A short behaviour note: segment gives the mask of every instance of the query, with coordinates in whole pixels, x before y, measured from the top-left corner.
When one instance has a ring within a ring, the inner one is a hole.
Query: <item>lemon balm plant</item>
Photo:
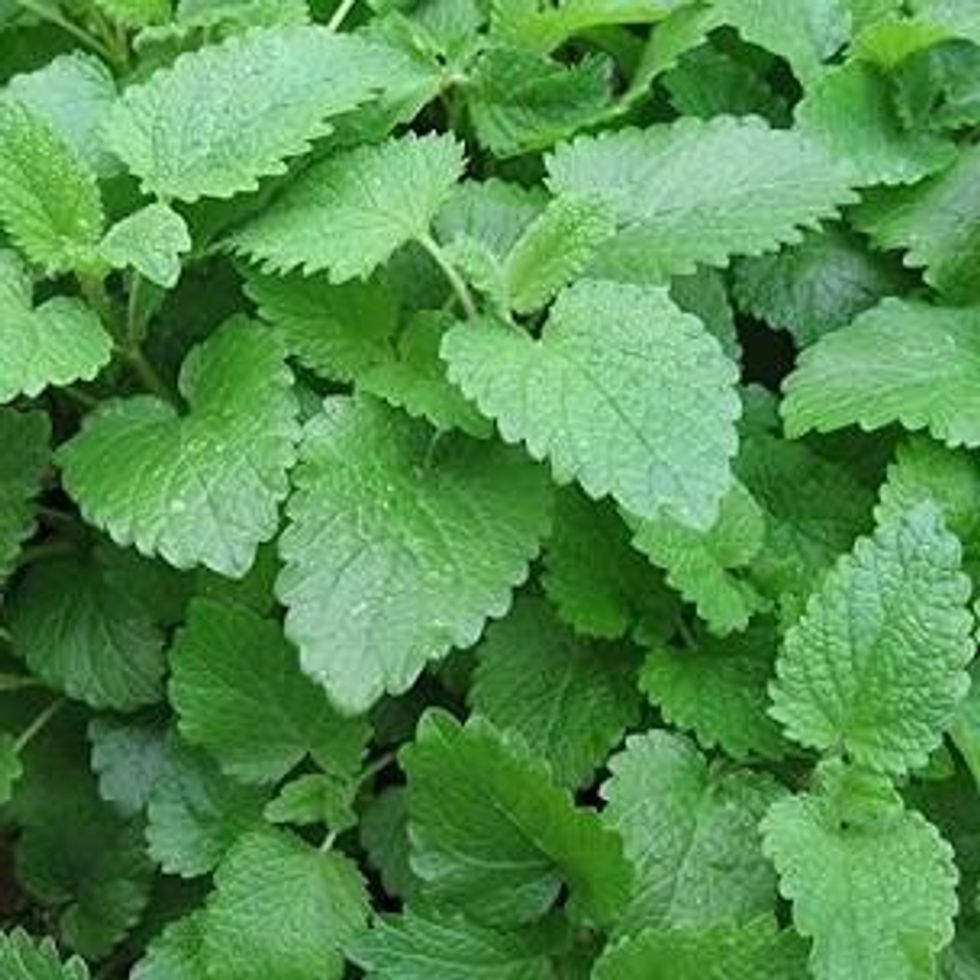
[[[0,0],[0,979],[5,980],[804,980],[970,980],[980,975],[980,697],[971,687],[980,522],[980,7],[965,0]]]

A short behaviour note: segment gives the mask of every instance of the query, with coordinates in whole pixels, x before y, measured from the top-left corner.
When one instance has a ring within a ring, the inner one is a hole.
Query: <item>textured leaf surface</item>
[[[794,923],[801,934],[814,940],[809,965],[816,980],[854,980],[868,976],[885,976],[901,980],[924,980],[935,975],[935,954],[953,938],[952,919],[957,907],[952,849],[920,814],[902,809],[896,798],[856,817],[830,796],[803,795],[776,802],[763,823],[766,851],[779,870],[782,894],[794,903]]]
[[[18,412],[11,409],[0,409],[0,444],[5,448],[0,458],[0,582],[12,569],[22,542],[30,536],[35,526],[33,498],[39,493],[42,478],[48,464],[49,451],[50,421],[43,412]]]
[[[82,431],[58,451],[65,486],[89,522],[105,529],[121,545],[133,545],[145,555],[159,554],[178,569],[203,564],[223,574],[241,578],[252,564],[258,544],[273,537],[278,525],[278,505],[287,492],[286,470],[294,460],[294,445],[299,436],[291,375],[284,365],[281,345],[266,331],[241,317],[228,322],[187,356],[178,383],[189,409],[185,415],[155,396],[143,396],[109,402],[86,418]]]
[[[471,707],[501,730],[518,732],[532,749],[550,763],[557,781],[573,788],[589,782],[596,767],[622,737],[626,729],[639,721],[639,702],[635,681],[636,659],[630,652],[614,646],[594,644],[579,638],[559,621],[544,600],[527,599],[519,602],[504,621],[491,625],[478,652],[479,660],[470,692]]]
[[[974,308],[943,308],[916,301],[887,299],[845,328],[829,335],[803,353],[798,366],[786,382],[782,413],[791,439],[810,431],[829,432],[855,423],[868,431],[897,422],[911,430],[928,429],[932,435],[952,446],[980,446],[980,400],[977,395],[980,376],[980,313]]]
[[[669,723],[694,733],[702,747],[708,750],[719,747],[732,757],[742,760],[758,756],[777,759],[784,755],[788,746],[774,721],[767,714],[768,701],[767,686],[772,677],[778,641],[776,632],[769,625],[763,624],[723,640],[704,636],[695,649],[679,649],[665,645],[651,648],[641,673],[641,686]]]
[[[326,400],[322,413],[309,422],[294,483],[298,489],[287,508],[291,523],[281,538],[280,551],[286,565],[276,589],[287,609],[286,634],[299,647],[304,670],[323,685],[338,707],[353,714],[367,709],[384,691],[399,693],[409,688],[428,661],[444,656],[452,646],[465,647],[477,641],[486,619],[502,615],[509,607],[511,589],[522,581],[548,525],[550,500],[543,473],[506,448],[458,440],[442,446],[426,463],[433,430],[366,397],[356,400],[340,397]]]
[[[781,794],[778,785],[768,777],[745,771],[728,773],[721,767],[711,767],[688,739],[661,730],[627,738],[626,749],[610,760],[611,777],[600,790],[607,803],[602,819],[622,836],[625,854],[636,870],[636,883],[619,931],[628,933],[652,925],[700,929],[724,921],[746,921],[772,910],[775,903],[775,876],[763,855],[757,825],[770,803]]]
[[[706,122],[688,119],[643,130],[630,129],[577,140],[556,150],[548,161],[549,185],[554,194],[594,196],[609,207],[621,232],[604,246],[594,271],[609,277],[643,282],[694,271],[696,264],[725,265],[732,254],[756,254],[799,239],[799,228],[833,215],[837,206],[853,202],[846,175],[827,153],[794,132],[772,130],[759,120],[722,117]]]
[[[95,717],[89,724],[87,732],[91,747],[91,768],[98,778],[99,795],[114,806],[123,818],[133,817],[145,808],[157,779],[163,770],[166,759],[165,731],[162,725],[151,722],[117,719],[111,716]]]
[[[6,980],[89,980],[90,974],[81,959],[73,956],[63,963],[54,944],[50,939],[36,940],[20,928],[0,934],[0,966]]]
[[[731,480],[729,460],[736,448],[734,424],[740,409],[734,393],[735,369],[697,319],[678,310],[664,290],[587,280],[568,289],[556,302],[540,341],[489,319],[459,325],[447,334],[441,351],[450,368],[450,378],[495,421],[507,442],[524,441],[534,458],[549,458],[559,479],[576,478],[593,498],[610,494],[630,512],[649,518],[666,509],[686,524],[710,526]]]
[[[413,871],[425,881],[429,894],[476,918],[503,927],[537,919],[553,904],[564,881],[583,908],[600,923],[612,922],[628,898],[631,874],[616,834],[602,827],[595,813],[576,810],[568,793],[553,784],[548,766],[520,739],[507,739],[485,720],[473,717],[464,728],[445,712],[432,709],[422,717],[414,744],[404,750],[400,758],[409,778],[409,805]]]
[[[331,156],[309,168],[270,208],[231,237],[233,249],[261,263],[265,269],[284,272],[301,266],[306,274],[326,269],[333,283],[367,276],[405,243],[427,236],[433,219],[463,171],[463,147],[451,136],[407,136],[374,146],[364,146]]]
[[[340,980],[344,973],[342,950],[366,928],[369,905],[365,885],[355,864],[342,854],[317,850],[290,833],[267,830],[244,836],[224,859],[215,876],[216,887],[206,909],[204,947],[208,976],[218,980],[268,980],[271,976],[292,980]]]
[[[93,379],[110,360],[112,344],[97,315],[81,300],[60,296],[49,299],[37,306],[33,306],[31,280],[25,267],[13,252],[0,250],[0,343],[4,351],[0,363],[0,402],[8,402],[19,395],[38,396],[48,385],[63,386],[76,381]]]
[[[746,569],[763,546],[765,535],[765,523],[762,510],[742,484],[734,483],[721,502],[717,519],[707,531],[696,531],[667,516],[637,523],[632,544],[666,572],[667,582],[693,603],[712,631],[721,636],[744,629],[755,612],[766,607],[765,601],[745,578]]]
[[[115,268],[131,267],[152,282],[166,288],[175,286],[180,274],[181,255],[189,251],[192,244],[187,226],[179,214],[166,205],[157,203],[146,206],[121,220],[111,227],[99,246],[100,255]]]
[[[146,955],[135,965],[130,980],[198,980],[206,971],[202,950],[202,940],[203,912],[198,912],[171,923],[155,938],[148,945]]]
[[[14,242],[31,261],[45,267],[50,274],[91,266],[103,221],[103,210],[95,175],[59,137],[46,120],[17,101],[0,102],[0,221]]]
[[[107,144],[141,180],[144,190],[163,197],[194,201],[203,196],[225,198],[242,191],[255,190],[260,177],[285,173],[285,159],[308,151],[312,140],[331,132],[328,120],[373,98],[402,68],[401,59],[392,51],[370,45],[359,38],[329,33],[322,28],[298,26],[256,32],[181,56],[172,67],[156,72],[147,82],[129,87],[107,122]]]
[[[322,691],[300,671],[296,653],[285,640],[279,625],[241,607],[224,606],[208,600],[196,600],[190,607],[187,623],[170,653],[172,676],[169,687],[170,699],[178,714],[181,733],[190,742],[205,747],[231,776],[250,782],[277,782],[309,753],[333,772],[351,775],[358,771],[367,731],[363,723],[337,718]]]
[[[704,929],[646,930],[606,950],[598,962],[592,975],[595,980],[800,980],[805,970],[805,945],[790,931],[779,932],[767,918],[761,918],[744,925],[717,925]]]
[[[788,736],[822,751],[842,747],[857,762],[897,774],[925,763],[928,753],[937,747],[969,685],[965,668],[975,652],[971,640],[972,618],[967,609],[971,582],[960,572],[961,550],[957,539],[945,529],[935,505],[925,503],[879,527],[872,538],[861,538],[850,555],[843,558],[810,601],[803,619],[788,632],[772,689],[773,716],[785,725]]]

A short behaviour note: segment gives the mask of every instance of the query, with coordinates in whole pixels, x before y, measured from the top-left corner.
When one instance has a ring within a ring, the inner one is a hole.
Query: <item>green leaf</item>
[[[265,271],[285,272],[300,266],[305,274],[326,269],[333,284],[357,277],[366,278],[406,242],[426,239],[433,219],[463,171],[463,146],[451,135],[417,137],[411,134],[375,146],[367,145],[332,155],[308,168],[268,209],[231,236],[230,243],[234,250],[260,263]]]
[[[506,619],[490,626],[478,652],[479,659],[468,698],[473,709],[501,730],[519,733],[533,751],[549,762],[557,782],[576,788],[591,781],[595,769],[621,739],[626,730],[639,722],[639,700],[635,680],[637,659],[630,651],[614,646],[603,646],[582,640],[560,622],[543,599],[521,599]]]
[[[244,290],[258,308],[259,315],[274,328],[281,337],[288,353],[306,367],[322,378],[345,382],[358,378],[373,366],[390,360],[398,319],[398,310],[394,293],[376,278],[363,282],[331,283],[326,273],[305,277],[297,273],[284,277],[266,276],[250,270]]]
[[[679,649],[663,644],[651,648],[641,673],[640,684],[667,722],[677,727],[692,731],[703,748],[709,750],[719,747],[735,759],[743,761],[758,757],[780,760],[789,748],[776,724],[766,713],[768,705],[767,685],[772,677],[778,642],[776,631],[766,624],[759,624],[742,633],[723,640],[704,635],[694,649]]]
[[[889,802],[865,803],[856,817],[829,792],[789,797],[774,804],[763,823],[766,851],[779,870],[781,893],[792,902],[796,930],[813,940],[809,969],[817,980],[862,980],[870,976],[909,980],[924,980],[935,975],[935,954],[951,940],[957,904],[955,890],[957,876],[951,848],[918,812],[904,810],[884,778],[878,791]]]
[[[766,608],[765,601],[746,578],[747,568],[763,546],[766,529],[762,510],[742,484],[734,483],[721,502],[717,519],[706,532],[695,530],[669,517],[636,522],[633,545],[655,564],[665,570],[667,582],[696,606],[699,616],[706,621],[711,631],[722,636],[745,628],[753,614]]]
[[[146,841],[149,853],[165,873],[194,878],[212,871],[240,837],[263,826],[262,813],[267,794],[263,789],[238,783],[223,775],[211,759],[202,752],[185,746],[174,739],[169,743],[166,761],[150,795],[147,813]]]
[[[803,83],[809,83],[823,74],[823,64],[842,48],[850,38],[850,16],[845,0],[712,0],[713,9],[724,22],[736,28],[744,39],[785,58]]]
[[[168,21],[171,16],[171,0],[95,0],[95,5],[112,20],[127,27],[143,27]]]
[[[182,217],[165,204],[155,203],[142,208],[113,225],[106,234],[99,247],[100,254],[113,268],[131,267],[150,281],[165,288],[172,288],[177,284],[181,266],[180,255],[190,250],[192,243],[188,229]]]
[[[428,661],[445,656],[453,646],[464,648],[476,642],[487,618],[501,616],[509,608],[511,589],[522,582],[548,526],[550,498],[544,474],[507,448],[449,437],[432,450],[433,430],[366,397],[355,399],[337,397],[326,400],[323,411],[308,424],[288,510],[291,523],[279,541],[285,566],[277,585],[278,596],[287,608],[286,634],[299,648],[304,671],[324,685],[332,701],[345,713],[364,712],[383,692],[400,693],[409,688]]]
[[[9,616],[13,647],[34,673],[56,688],[94,708],[114,708],[125,712],[159,701],[163,697],[164,637],[140,597],[124,586],[108,579],[102,566],[92,559],[64,558],[31,567],[14,594]]]
[[[827,432],[856,424],[868,432],[896,422],[911,431],[925,429],[951,447],[980,445],[980,403],[976,359],[980,354],[980,315],[976,308],[943,308],[916,301],[887,299],[860,316],[850,326],[826,336],[803,353],[797,367],[784,384],[785,397],[781,409],[790,439],[812,431]]]
[[[134,966],[130,980],[198,980],[207,973],[202,950],[202,934],[204,922],[204,912],[197,911],[171,923],[155,938],[148,944],[146,955]]]
[[[720,502],[731,481],[730,460],[736,449],[734,426],[740,406],[732,388],[737,372],[697,319],[678,310],[664,290],[585,280],[565,291],[553,308],[540,340],[489,319],[459,325],[448,332],[441,348],[451,379],[489,416],[495,418],[503,438],[510,442],[524,441],[534,458],[549,458],[560,481],[575,477],[592,498],[609,494],[636,516],[651,517],[663,510],[692,526],[710,526],[717,515]]]
[[[9,932],[0,933],[0,967],[6,980],[89,980],[90,974],[83,961],[74,955],[68,961],[62,962],[52,939],[37,940],[19,928]]]
[[[903,260],[910,268],[923,269],[925,281],[954,303],[971,303],[980,299],[980,276],[976,259],[980,252],[980,147],[967,147],[961,151],[955,163],[942,173],[912,187],[879,192],[871,196],[856,210],[853,220],[858,229],[868,233],[879,248],[907,250]]]
[[[99,796],[113,804],[120,815],[125,818],[134,817],[146,807],[156,782],[165,765],[166,753],[165,730],[159,723],[115,719],[111,715],[93,718],[88,727],[88,737],[91,744],[91,769],[98,778]]]
[[[200,598],[191,603],[185,628],[180,632],[169,656],[172,675],[169,686],[170,701],[179,715],[180,732],[188,742],[205,747],[229,775],[248,782],[277,782],[311,752],[324,768],[339,775],[353,775],[358,771],[369,730],[364,723],[339,718],[332,710],[323,692],[300,671],[295,650],[285,641],[280,625],[239,606],[224,605]]]
[[[359,835],[369,862],[379,873],[385,890],[390,895],[406,900],[410,899],[418,883],[411,869],[409,853],[407,794],[405,786],[387,787],[370,803],[361,816]]]
[[[0,582],[13,570],[21,544],[32,535],[35,527],[34,500],[41,488],[41,482],[48,465],[49,456],[50,420],[44,412],[19,412],[12,409],[0,409],[0,443],[4,448],[0,461]]]
[[[227,855],[215,875],[215,890],[208,902],[204,926],[204,950],[208,977],[214,980],[267,980],[272,977],[294,980],[340,980],[344,973],[344,949],[366,929],[369,906],[365,884],[355,864],[343,854],[319,851],[289,833],[268,829],[244,836]]]
[[[757,118],[736,119],[725,116],[705,122],[689,118],[644,130],[628,129],[581,139],[557,149],[547,162],[550,190],[559,195],[593,196],[608,205],[621,231],[604,247],[592,270],[604,276],[641,282],[660,281],[672,274],[694,272],[697,263],[723,267],[733,254],[757,254],[799,239],[799,227],[815,227],[819,219],[832,217],[839,205],[855,202],[845,172],[825,151],[795,132],[772,130]]]
[[[966,606],[970,595],[970,580],[960,572],[961,548],[956,538],[946,530],[936,507],[928,502],[879,527],[872,538],[861,538],[850,555],[843,557],[810,601],[803,619],[788,632],[772,689],[773,714],[794,740],[821,750],[844,749],[857,763],[898,774],[924,764],[951,722],[968,686],[967,666],[975,651],[971,638],[973,619]]]
[[[529,313],[544,306],[564,287],[573,281],[586,267],[598,248],[616,229],[604,205],[592,201],[563,198],[552,201],[547,208],[523,233],[508,254],[504,268],[504,273],[510,306],[519,314]]]
[[[35,71],[14,76],[0,92],[0,102],[17,102],[45,121],[64,144],[101,177],[110,176],[119,167],[105,149],[101,126],[117,97],[116,84],[110,72],[96,57],[77,51],[55,58]]]
[[[945,28],[958,36],[980,43],[980,12],[971,0],[911,0],[910,6],[913,13],[932,23]]]
[[[174,198],[192,202],[203,196],[225,198],[258,188],[258,178],[286,173],[285,159],[307,152],[313,140],[332,132],[329,119],[369,101],[406,69],[400,54],[349,35],[331,34],[321,27],[295,26],[257,31],[183,55],[170,67],[156,72],[146,82],[129,87],[107,121],[106,136],[109,147],[141,181],[143,189],[164,199]]]
[[[763,917],[743,925],[722,924],[700,929],[646,930],[605,950],[592,975],[595,980],[749,980],[800,980],[805,971],[806,947],[790,930],[779,932],[770,919]]]
[[[796,111],[797,130],[825,147],[828,152],[851,169],[856,184],[911,184],[950,165],[957,157],[955,145],[947,139],[928,132],[905,130],[898,115],[888,77],[875,67],[853,60],[842,67],[831,70],[809,89]]]
[[[6,732],[0,732],[0,805],[4,805],[10,801],[13,795],[15,786],[23,774],[23,766],[19,756],[19,749],[17,739],[12,735]]]
[[[113,343],[96,314],[80,299],[57,296],[33,307],[32,284],[28,271],[15,253],[0,249],[0,344],[5,352],[0,367],[0,403],[11,401],[19,395],[38,396],[48,385],[63,386],[81,380],[92,380],[110,361]],[[2,169],[0,165],[0,197],[2,197]],[[0,133],[0,156],[4,152]]]
[[[298,777],[284,786],[277,797],[266,806],[264,813],[266,819],[272,823],[289,823],[301,826],[323,823],[334,833],[340,833],[357,825],[359,821],[354,809],[354,798],[359,788],[358,780],[318,774],[309,774]]]
[[[602,827],[595,812],[575,809],[569,794],[553,784],[548,766],[520,738],[502,736],[490,723],[477,717],[462,726],[445,712],[430,708],[420,722],[415,742],[402,751],[401,760],[409,778],[409,805],[413,871],[424,881],[428,895],[498,929],[538,919],[554,903],[564,880],[577,904],[600,924],[611,924],[626,903],[632,874],[616,834]]]
[[[488,438],[492,432],[492,424],[447,380],[445,364],[439,358],[440,346],[445,333],[457,321],[450,313],[436,311],[423,311],[415,315],[404,328],[398,340],[398,357],[372,366],[358,379],[357,388],[382,398],[416,418],[425,418],[440,431],[458,429],[477,438]]]
[[[103,225],[103,210],[95,175],[61,139],[45,119],[16,101],[0,101],[0,221],[14,242],[32,262],[42,266],[51,274],[77,269],[87,269],[95,265],[95,250]]]
[[[521,931],[505,932],[483,926],[451,911],[409,908],[403,914],[377,920],[371,932],[357,942],[351,952],[351,959],[363,968],[370,980],[474,980],[552,980],[556,976],[548,958],[552,938],[545,929],[532,928]]]
[[[788,330],[800,346],[808,346],[825,334],[841,328],[885,297],[902,292],[902,277],[895,267],[863,246],[857,238],[835,227],[819,233],[808,233],[799,245],[789,246],[774,254],[742,259],[734,265],[733,294],[740,309],[780,330]]]
[[[650,925],[700,929],[726,921],[746,922],[775,908],[775,875],[762,853],[757,823],[782,790],[771,778],[747,771],[727,771],[723,765],[710,766],[693,744],[682,736],[656,730],[627,738],[626,749],[612,758],[609,764],[612,776],[599,791],[607,803],[602,820],[621,835],[626,856],[637,873],[630,903],[619,925],[619,933],[630,933]]]
[[[700,319],[709,333],[716,337],[725,353],[736,363],[741,360],[742,353],[735,320],[735,313],[729,299],[726,278],[719,270],[702,266],[693,274],[673,277],[670,284],[670,298],[684,311],[692,314]]]
[[[145,555],[159,555],[179,569],[201,564],[225,575],[241,578],[252,564],[258,544],[273,537],[278,527],[278,505],[287,493],[286,469],[292,464],[299,435],[291,375],[284,366],[281,346],[269,332],[242,317],[231,319],[186,357],[178,385],[189,406],[185,415],[157,397],[143,396],[108,402],[85,418],[81,432],[60,448],[57,458],[62,468],[64,487],[78,504],[87,521],[107,531],[120,545],[133,545]]]
[[[608,502],[595,504],[573,485],[557,494],[552,534],[546,543],[542,581],[545,591],[562,619],[580,633],[602,639],[616,639],[626,635],[638,621],[655,624],[672,621],[677,602],[675,595],[665,586],[661,574],[630,545],[630,532],[614,506]]]

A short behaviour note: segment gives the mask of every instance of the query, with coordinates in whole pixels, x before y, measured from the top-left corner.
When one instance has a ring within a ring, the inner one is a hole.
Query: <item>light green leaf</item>
[[[330,776],[323,774],[309,774],[299,776],[284,786],[277,797],[266,806],[264,815],[269,822],[278,824],[287,823],[301,826],[323,823],[334,833],[340,833],[358,825],[359,819],[354,809],[354,799],[360,787],[357,779]]]
[[[630,933],[649,925],[702,929],[723,921],[746,922],[775,908],[775,875],[762,853],[757,823],[782,790],[771,778],[747,771],[731,771],[720,765],[710,766],[694,745],[682,736],[656,730],[628,738],[625,749],[610,760],[611,777],[600,790],[607,803],[602,820],[622,836],[626,856],[637,872],[630,904],[619,925],[620,933]]]
[[[33,500],[40,491],[42,478],[48,465],[49,456],[50,422],[48,416],[40,411],[22,412],[0,408],[0,443],[4,448],[0,458],[0,583],[12,571],[22,542],[31,536],[35,527],[34,507]]]
[[[171,16],[172,0],[95,0],[95,5],[112,20],[127,27],[143,27],[168,21]]]
[[[561,198],[551,202],[548,207],[524,232],[509,252],[503,269],[510,306],[518,313],[529,313],[545,305],[564,287],[570,283],[584,270],[601,244],[614,233],[615,226],[604,205],[592,201]]]
[[[207,905],[204,926],[204,947],[207,976],[213,980],[268,980],[272,977],[294,980],[339,980],[344,974],[344,949],[366,929],[369,906],[364,882],[354,862],[342,854],[317,850],[290,833],[268,829],[244,836],[227,855],[215,875],[215,889]]]
[[[720,343],[724,352],[737,364],[741,359],[742,353],[735,320],[735,312],[729,300],[727,278],[721,271],[702,265],[694,274],[673,277],[670,283],[670,298],[683,310],[699,318],[706,328]]]
[[[689,118],[644,130],[628,129],[581,139],[557,149],[547,162],[550,190],[559,195],[593,196],[611,208],[621,232],[603,248],[593,268],[597,275],[642,282],[659,281],[672,274],[694,272],[697,263],[723,267],[733,254],[757,254],[799,239],[799,227],[815,227],[819,219],[834,216],[837,206],[855,202],[845,172],[825,151],[795,132],[772,130],[759,119],[722,116],[706,122]]]
[[[205,913],[197,911],[171,923],[148,944],[146,954],[133,968],[130,980],[197,980],[206,975],[202,949],[202,935]]]
[[[333,34],[318,26],[293,26],[256,31],[182,55],[171,67],[157,71],[145,82],[129,87],[107,121],[106,136],[109,147],[141,181],[143,189],[164,199],[174,198],[193,202],[203,196],[225,198],[258,188],[258,178],[286,173],[285,159],[307,152],[313,140],[332,132],[329,119],[367,102],[406,70],[402,55],[347,34]]]
[[[117,98],[116,84],[109,70],[96,58],[79,50],[55,58],[37,70],[14,76],[0,93],[0,102],[11,101],[20,103],[47,123],[58,137],[101,177],[110,176],[119,167],[105,148],[101,129],[106,116]]]
[[[305,277],[298,273],[283,277],[262,275],[250,270],[244,290],[258,308],[259,315],[279,333],[289,354],[320,377],[345,382],[355,380],[374,365],[390,360],[398,320],[398,310],[394,293],[376,278],[363,282],[331,283],[326,273]]]
[[[932,23],[945,28],[957,36],[980,44],[980,11],[971,0],[911,0],[909,5],[913,13]]]
[[[351,952],[351,959],[365,970],[369,980],[475,980],[554,980],[555,975],[548,956],[555,939],[545,929],[533,927],[522,931],[506,932],[483,926],[449,910],[421,909],[408,908],[403,914],[377,920],[371,932],[357,942]]]
[[[433,430],[367,397],[327,399],[322,412],[308,424],[288,512],[291,523],[279,542],[285,566],[277,585],[278,596],[287,608],[286,635],[299,647],[303,669],[322,684],[339,709],[353,714],[366,710],[383,692],[400,693],[409,688],[428,661],[444,657],[453,646],[464,648],[477,641],[487,618],[505,614],[513,587],[521,583],[548,527],[550,498],[544,473],[504,447],[448,436],[432,449]]]
[[[734,266],[733,294],[740,309],[780,330],[788,330],[800,346],[810,345],[822,336],[844,326],[885,297],[902,292],[902,278],[897,268],[864,246],[857,237],[833,228],[819,233],[808,233],[800,244],[783,248],[779,253],[741,259]]]
[[[63,484],[89,522],[106,530],[120,545],[133,545],[145,555],[159,555],[179,569],[201,564],[225,575],[241,578],[252,564],[258,544],[273,537],[278,527],[278,505],[288,491],[286,469],[292,464],[299,435],[291,376],[283,362],[283,350],[273,335],[241,316],[228,321],[186,357],[178,386],[189,407],[184,415],[158,397],[142,396],[107,403],[85,418],[82,431],[59,449],[57,458],[63,470]]]
[[[263,826],[262,813],[267,796],[263,789],[238,783],[223,775],[207,755],[174,739],[169,743],[166,761],[151,793],[147,810],[146,841],[149,853],[165,873],[194,878],[212,871],[240,837]]]
[[[357,277],[365,278],[406,242],[426,239],[433,219],[463,171],[463,146],[451,135],[417,137],[411,134],[376,145],[366,145],[332,155],[310,167],[268,208],[229,239],[235,251],[259,262],[266,271],[285,272],[300,266],[306,275],[327,268],[331,282],[338,283]]]
[[[164,637],[138,594],[107,577],[103,565],[90,559],[66,558],[42,563],[30,568],[13,595],[9,618],[13,649],[24,659],[32,671],[54,687],[93,707],[130,711],[163,699]]]
[[[553,784],[548,766],[520,738],[504,736],[485,720],[474,717],[464,727],[442,710],[429,709],[420,721],[415,742],[402,751],[401,760],[409,779],[409,805],[413,871],[424,880],[428,895],[498,929],[538,919],[554,903],[564,880],[577,904],[600,924],[612,923],[627,901],[632,876],[616,834],[602,827],[595,812],[575,809],[569,794]]]
[[[121,720],[107,715],[92,719],[88,727],[88,738],[91,745],[91,769],[98,779],[99,795],[106,801],[112,803],[123,818],[134,817],[146,807],[156,781],[163,769],[166,757],[165,728],[156,722]]]
[[[962,148],[955,163],[942,173],[912,187],[883,191],[869,197],[854,213],[855,227],[868,233],[880,249],[905,249],[904,263],[910,267],[924,269],[924,279],[952,303],[973,303],[980,298],[980,146]]]
[[[640,702],[635,677],[638,660],[631,652],[620,647],[595,644],[578,637],[558,620],[544,600],[528,598],[520,601],[505,620],[491,625],[478,651],[479,659],[468,697],[472,709],[503,731],[514,731],[524,739],[530,748],[549,763],[557,782],[576,788],[590,782],[595,770],[628,729],[638,723]]]
[[[706,532],[695,530],[667,516],[634,523],[633,545],[655,564],[665,570],[667,582],[696,606],[699,616],[706,621],[710,630],[720,636],[745,629],[753,615],[768,605],[747,579],[747,568],[763,546],[766,530],[763,511],[742,484],[734,483],[721,502],[717,519]]]
[[[100,254],[113,268],[131,267],[150,281],[165,288],[172,288],[177,284],[181,266],[180,256],[191,249],[192,244],[188,228],[182,217],[165,204],[156,203],[149,205],[119,221],[108,230],[99,247]]]
[[[489,319],[459,325],[448,332],[441,348],[451,379],[489,416],[495,418],[502,436],[509,442],[523,441],[534,458],[549,458],[560,481],[575,477],[594,499],[609,494],[636,516],[651,517],[664,509],[691,526],[709,527],[717,516],[719,504],[731,482],[730,459],[737,447],[734,427],[740,408],[733,389],[737,370],[695,317],[680,312],[663,289],[584,280],[564,292],[553,308],[540,340]]]
[[[797,130],[825,147],[837,160],[846,162],[858,184],[911,184],[950,165],[957,157],[955,145],[949,140],[928,132],[905,130],[898,116],[889,79],[876,68],[858,61],[853,61],[828,73],[809,89],[796,111]]]
[[[180,732],[188,742],[205,747],[229,775],[248,782],[277,782],[311,753],[320,765],[335,774],[351,776],[358,772],[369,729],[363,722],[341,719],[332,711],[323,691],[301,672],[295,650],[286,642],[279,624],[243,608],[200,599],[191,603],[185,628],[179,633],[169,657],[172,672],[168,697],[179,716]]]
[[[791,930],[779,932],[769,918],[761,917],[744,925],[722,924],[700,929],[693,928],[666,930],[647,929],[606,949],[591,976],[596,980],[737,980],[800,980],[805,971],[806,946]]]
[[[788,436],[792,439],[811,431],[827,432],[856,424],[868,432],[897,422],[911,431],[925,429],[951,447],[980,445],[980,368],[980,312],[975,308],[943,308],[916,301],[887,299],[860,316],[848,327],[827,335],[803,353],[797,367],[784,384],[785,397],[781,408]]]
[[[84,962],[78,956],[74,956],[62,963],[53,939],[35,939],[19,928],[9,932],[0,933],[0,970],[6,980],[89,980],[90,974]]]
[[[57,134],[45,118],[15,101],[0,101],[0,220],[15,245],[33,262],[44,267],[51,274],[92,267],[95,262],[95,250],[102,230],[103,210],[95,174]]]
[[[724,22],[736,28],[744,39],[783,57],[790,63],[801,82],[809,83],[820,76],[824,63],[842,48],[850,38],[851,22],[846,0],[712,0],[713,8]]]
[[[937,747],[969,685],[966,667],[975,653],[971,638],[973,619],[968,610],[970,581],[960,570],[961,550],[957,539],[946,530],[936,506],[927,502],[880,526],[872,538],[861,538],[850,555],[843,557],[811,599],[803,619],[788,632],[772,689],[773,714],[795,741],[822,750],[844,749],[855,762],[888,772],[901,773],[925,763],[930,752]]]
[[[32,283],[26,268],[15,253],[0,249],[0,345],[4,353],[0,368],[0,403],[7,402],[22,394],[35,397],[50,385],[63,386],[81,380],[92,380],[111,359],[112,342],[96,314],[80,299],[56,296],[34,308],[32,298]],[[3,177],[0,165],[0,196]]]
[[[935,976],[935,956],[953,937],[957,876],[951,848],[918,812],[904,810],[887,780],[881,778],[878,803],[867,797],[858,810],[836,799],[833,787],[819,795],[805,794],[774,803],[763,823],[766,850],[779,871],[782,894],[793,903],[793,917],[798,932],[814,940],[809,965],[815,980],[863,980],[867,977],[887,977],[896,980],[926,980]]]
[[[447,380],[445,364],[439,358],[440,346],[445,333],[457,321],[451,314],[438,311],[421,311],[408,322],[398,340],[398,358],[385,361],[370,368],[358,379],[357,388],[382,398],[416,418],[425,418],[441,431],[457,429],[477,438],[488,438],[492,432],[492,424]]]
[[[775,722],[767,714],[768,701],[767,686],[772,677],[778,642],[776,631],[766,623],[750,627],[746,632],[722,640],[708,636],[700,637],[696,649],[679,649],[664,644],[651,648],[641,673],[640,685],[669,724],[692,731],[703,748],[709,751],[718,747],[740,762],[757,757],[780,760],[786,753],[788,746]]]

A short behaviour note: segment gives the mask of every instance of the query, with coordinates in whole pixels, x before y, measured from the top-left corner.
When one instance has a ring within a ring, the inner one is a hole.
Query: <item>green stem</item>
[[[66,699],[61,697],[44,708],[23,731],[17,739],[14,746],[15,754],[20,754],[32,739],[36,737],[66,703]]]
[[[134,346],[125,351],[125,356],[133,371],[147,390],[168,402],[173,402],[173,396],[148,360],[139,346]]]
[[[0,692],[11,692],[31,688],[44,686],[39,680],[31,676],[12,674],[0,673]]]
[[[115,53],[99,40],[65,17],[58,10],[53,10],[44,3],[39,3],[34,0],[17,0],[19,6],[45,20],[59,27],[72,35],[82,43],[110,62],[116,62]]]
[[[57,538],[25,549],[21,554],[18,566],[22,567],[52,558],[61,557],[74,553],[75,547],[72,542],[61,538]]]
[[[475,302],[467,284],[456,268],[446,255],[441,246],[429,234],[418,238],[419,244],[426,250],[442,271],[453,290],[468,319],[475,319],[478,314]]]
[[[70,385],[57,389],[68,398],[76,402],[82,407],[89,410],[98,407],[100,403],[97,398],[83,391],[76,386]]]
[[[326,30],[332,32],[338,30],[355,4],[357,0],[342,0],[326,25]]]
[[[118,343],[121,339],[119,335],[119,319],[106,289],[104,278],[98,274],[90,273],[78,273],[78,280],[82,293],[86,300],[99,316],[106,328]]]
[[[326,834],[325,838],[320,847],[320,851],[324,853],[330,851],[334,844],[337,836],[336,831],[330,831]]]
[[[366,783],[394,763],[397,757],[395,752],[388,752],[381,756],[365,768],[358,778],[358,783],[362,784]]]

